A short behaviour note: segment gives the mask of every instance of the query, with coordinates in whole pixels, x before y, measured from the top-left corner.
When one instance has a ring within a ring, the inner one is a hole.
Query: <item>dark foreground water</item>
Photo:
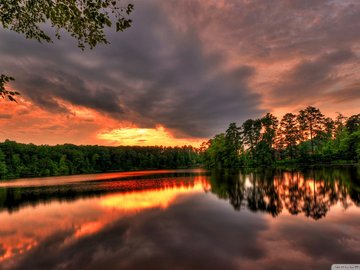
[[[0,269],[217,269],[302,269],[330,269],[332,263],[360,263],[360,168],[323,168],[314,170],[294,171],[222,172],[212,173],[199,170],[179,171],[158,171],[61,177],[0,182]]]

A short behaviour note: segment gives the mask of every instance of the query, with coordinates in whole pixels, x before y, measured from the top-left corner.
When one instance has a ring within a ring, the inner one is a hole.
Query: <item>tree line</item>
[[[297,112],[299,114],[287,113],[280,119],[269,113],[258,119],[248,119],[239,126],[235,123],[231,123],[226,131],[203,143],[200,148],[203,164],[209,168],[228,168],[264,166],[279,164],[286,164],[291,163],[298,164],[321,163],[343,162],[356,163],[360,161],[360,114],[358,114],[347,117],[339,113],[335,119],[323,115],[319,109],[311,106]]]
[[[174,147],[152,146],[147,147],[135,146],[120,146],[116,147],[102,146],[78,146],[70,144],[58,145],[54,146],[44,145],[39,146],[32,144],[24,144],[7,140],[0,144],[0,179],[25,177],[48,176],[66,175],[115,171],[123,171],[149,169],[165,169],[190,168],[199,166],[199,157],[198,150],[191,146]]]
[[[68,144],[52,146],[44,145],[24,144],[7,140],[0,144],[0,179],[24,177],[50,176],[117,171],[152,169],[165,169],[188,168],[203,166],[209,168],[228,168],[253,167],[274,165],[328,163],[358,163],[360,159],[360,114],[346,117],[339,113],[335,119],[323,115],[318,108],[310,106],[296,114],[287,113],[280,120],[270,113],[259,119],[247,119],[240,127],[235,123],[231,123],[226,131],[203,143],[199,149],[191,146],[174,147],[152,146],[145,147],[137,146],[120,146],[116,147],[102,146],[79,146]]]

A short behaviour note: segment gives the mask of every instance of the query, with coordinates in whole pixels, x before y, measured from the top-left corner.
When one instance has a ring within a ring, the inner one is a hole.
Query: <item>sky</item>
[[[171,146],[188,144],[197,146],[202,142],[225,130],[231,122],[241,123],[249,118],[257,118],[269,112],[279,117],[288,112],[294,113],[310,105],[318,107],[325,114],[334,118],[337,111],[349,116],[360,112],[360,0],[280,0],[276,1],[258,0],[168,0],[131,1],[136,8],[131,16],[133,26],[122,33],[107,30],[107,36],[111,44],[98,46],[92,50],[81,51],[77,46],[77,41],[64,34],[62,39],[51,44],[41,44],[8,30],[0,29],[0,73],[13,76],[17,80],[9,86],[22,94],[17,103],[0,100],[0,141],[8,139],[26,143],[45,144],[60,144],[65,143],[111,145],[162,145]]]

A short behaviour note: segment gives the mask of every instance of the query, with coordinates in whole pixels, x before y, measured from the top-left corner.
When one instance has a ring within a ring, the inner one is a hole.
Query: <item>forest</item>
[[[358,163],[360,159],[360,114],[353,115],[347,118],[339,112],[335,120],[322,114],[318,108],[309,106],[296,114],[287,113],[280,119],[269,113],[258,119],[248,119],[239,126],[235,123],[231,123],[225,132],[217,135],[201,145],[200,150],[203,164],[208,168],[230,168],[286,165],[327,164],[337,163],[342,164],[351,164]]]
[[[199,157],[198,150],[191,146],[175,147],[150,146],[152,147],[128,146],[111,147],[107,146],[79,146],[68,144],[52,146],[44,145],[39,146],[32,144],[23,144],[7,140],[0,144],[0,179],[26,177],[66,175],[115,171],[143,170],[144,169],[171,169],[197,167],[199,166]]]
[[[274,167],[293,165],[326,164],[358,164],[360,160],[360,114],[346,117],[339,113],[335,119],[323,115],[318,108],[310,106],[296,114],[287,113],[280,120],[268,112],[263,118],[246,120],[239,126],[235,123],[231,123],[226,131],[203,143],[199,149],[191,146],[173,147],[153,146],[149,147],[133,146],[119,146],[115,147],[91,145],[79,146],[68,144],[52,146],[46,145],[23,144],[7,140],[0,144],[0,179],[27,177],[67,175],[77,174],[150,169],[169,169],[203,167],[213,169],[270,166]]]

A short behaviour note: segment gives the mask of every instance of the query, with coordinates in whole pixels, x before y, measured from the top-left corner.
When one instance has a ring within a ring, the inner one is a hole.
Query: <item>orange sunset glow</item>
[[[152,146],[151,145],[173,146],[186,145],[191,145],[197,147],[206,139],[196,139],[174,138],[174,136],[162,126],[158,126],[154,129],[144,128],[123,128],[111,130],[110,132],[106,132],[98,134],[97,138],[105,142],[109,142],[110,144],[127,145]]]
[[[194,180],[194,184],[187,186],[183,184],[178,186],[169,186],[165,185],[166,187],[162,189],[138,192],[133,192],[122,194],[121,196],[115,195],[108,196],[101,200],[100,202],[100,206],[119,209],[126,211],[140,211],[149,208],[157,207],[159,208],[166,209],[176,198],[178,196],[182,194],[195,193],[203,192],[205,190],[210,190],[210,185],[201,177],[199,177]]]
[[[199,176],[194,178],[192,182],[170,181],[163,180],[162,184],[165,188],[156,188],[138,191],[134,191],[109,195],[96,199],[75,201],[74,205],[58,203],[52,203],[51,207],[46,205],[38,205],[35,209],[31,208],[25,208],[20,212],[16,212],[11,215],[5,212],[0,213],[0,218],[2,225],[0,229],[2,247],[4,251],[0,258],[0,263],[11,264],[11,260],[15,259],[37,246],[39,242],[45,239],[59,229],[70,232],[63,245],[68,245],[77,239],[97,233],[113,222],[118,220],[125,216],[130,215],[153,208],[165,209],[169,206],[182,195],[201,193],[205,190],[211,189],[204,177]],[[20,227],[22,230],[21,234],[5,234],[10,230],[20,232]],[[82,215],[84,209],[91,215]]]
[[[149,146],[153,145],[174,146],[191,145],[197,147],[204,141],[225,130],[229,123],[234,122],[240,124],[250,118],[258,118],[269,112],[280,118],[287,112],[296,113],[309,105],[318,107],[325,116],[335,117],[338,111],[348,117],[359,112],[359,66],[360,48],[355,17],[349,17],[356,8],[356,1],[307,1],[303,4],[286,1],[275,6],[268,3],[241,1],[220,2],[216,1],[176,2],[158,1],[151,3],[136,0],[132,26],[123,33],[108,33],[110,44],[82,51],[70,40],[65,38],[51,44],[42,44],[24,38],[9,31],[0,31],[1,65],[7,75],[15,77],[15,81],[7,83],[7,89],[21,92],[17,103],[2,100],[0,108],[0,140],[11,139],[19,142],[51,145],[67,143],[81,144]],[[255,20],[252,14],[258,14],[259,18]],[[337,24],[328,23],[336,18]]]
[[[156,269],[258,270],[269,269],[297,270],[348,269],[348,264],[359,262],[360,242],[360,0],[40,0],[0,1],[0,270],[57,270]]]
[[[149,146],[153,145],[174,146],[189,145],[197,147],[207,138],[176,138],[171,131],[160,125],[153,128],[140,128],[126,121],[118,121],[89,108],[77,106],[58,100],[63,107],[67,109],[70,113],[55,114],[38,107],[24,98],[20,98],[19,103],[9,103],[5,102],[0,108],[0,125],[8,127],[1,130],[0,135],[1,140],[10,139],[25,143],[46,144],[52,145],[66,143],[83,144],[118,145],[128,145]]]

